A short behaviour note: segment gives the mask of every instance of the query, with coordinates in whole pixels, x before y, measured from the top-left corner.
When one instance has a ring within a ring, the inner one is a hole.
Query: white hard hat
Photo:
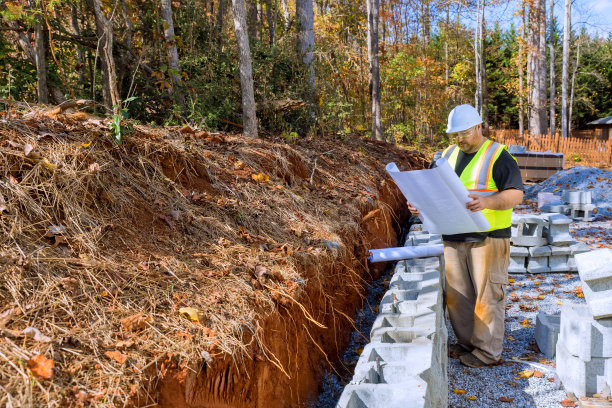
[[[463,131],[482,123],[482,120],[477,110],[469,104],[463,104],[455,107],[449,114],[446,132],[449,133],[453,133]]]

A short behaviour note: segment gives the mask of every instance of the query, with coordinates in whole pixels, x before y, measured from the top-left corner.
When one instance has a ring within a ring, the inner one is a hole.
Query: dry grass
[[[231,354],[238,362],[253,347],[265,354],[259,322],[283,304],[300,302],[307,317],[309,301],[301,298],[305,285],[323,285],[322,266],[345,258],[347,243],[359,239],[361,216],[377,206],[378,183],[384,178],[381,162],[386,158],[407,161],[408,155],[371,142],[322,139],[289,146],[276,142],[136,125],[122,147],[111,142],[106,122],[79,113],[55,116],[31,108],[23,114],[12,114],[0,119],[0,391],[0,406],[125,406],[137,393],[155,398],[150,374],[169,355],[184,366],[188,360]],[[37,353],[55,362],[52,379],[36,378],[28,362]],[[22,332],[31,326],[51,341],[37,341]],[[198,322],[191,321],[178,311],[185,306],[196,309]],[[252,179],[259,171],[271,178],[265,182]],[[347,280],[359,286],[362,279],[355,274]]]

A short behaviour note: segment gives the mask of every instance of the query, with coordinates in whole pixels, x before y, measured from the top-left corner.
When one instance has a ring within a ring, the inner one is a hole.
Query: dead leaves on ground
[[[106,357],[113,360],[122,365],[127,361],[128,357],[128,356],[118,351],[107,351],[105,354]]]
[[[141,330],[147,327],[147,323],[149,323],[152,321],[151,317],[147,317],[140,313],[138,313],[133,315],[126,317],[120,320],[120,323],[123,330],[129,332],[133,332]]]
[[[34,356],[28,360],[27,365],[31,372],[35,378],[44,379],[49,379],[53,377],[54,360],[45,358],[43,355],[39,354]]]

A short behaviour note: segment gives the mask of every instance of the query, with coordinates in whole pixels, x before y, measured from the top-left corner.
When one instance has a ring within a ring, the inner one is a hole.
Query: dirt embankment
[[[424,158],[388,145],[360,139],[317,138],[288,145],[273,139],[251,140],[231,135],[213,135],[188,129],[162,129],[136,125],[121,147],[112,142],[105,122],[79,114],[55,117],[33,114],[4,119],[0,124],[0,156],[5,164],[0,181],[1,273],[0,300],[0,385],[6,393],[0,404],[67,406],[113,406],[157,404],[163,407],[295,407],[315,397],[323,366],[335,362],[347,343],[354,311],[360,304],[364,286],[382,270],[369,270],[365,260],[367,249],[395,245],[399,224],[406,216],[401,195],[384,172],[384,164],[393,160],[403,169],[423,167]],[[26,335],[28,327],[37,329],[43,337]]]

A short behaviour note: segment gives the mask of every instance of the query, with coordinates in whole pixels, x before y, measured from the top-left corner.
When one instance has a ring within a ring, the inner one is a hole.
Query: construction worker
[[[459,105],[450,112],[446,131],[456,142],[442,153],[468,190],[471,201],[466,204],[467,210],[483,212],[491,227],[485,231],[443,236],[445,264],[446,302],[451,323],[458,342],[449,346],[450,356],[459,357],[462,364],[474,368],[498,364],[501,358],[504,333],[505,303],[510,247],[512,209],[523,200],[523,184],[517,163],[505,146],[485,138],[481,128],[482,120],[476,109],[469,105]],[[408,203],[409,210],[414,215],[419,215],[419,210]]]

